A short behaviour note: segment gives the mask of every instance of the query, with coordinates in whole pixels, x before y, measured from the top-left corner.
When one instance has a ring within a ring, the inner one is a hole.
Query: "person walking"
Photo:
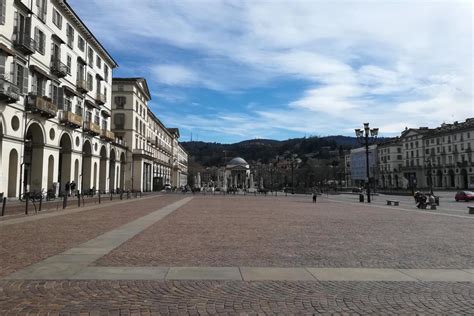
[[[70,196],[70,183],[68,180],[65,185],[65,191],[67,196]]]
[[[317,201],[317,194],[315,193],[313,193],[312,197],[313,203],[316,203]]]
[[[75,194],[76,186],[76,184],[74,180],[72,180],[70,186],[71,191],[74,195]]]

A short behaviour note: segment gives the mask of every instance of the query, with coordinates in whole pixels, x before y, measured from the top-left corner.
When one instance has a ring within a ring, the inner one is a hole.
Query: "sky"
[[[179,127],[182,141],[194,140],[227,143],[257,138],[284,139],[307,136],[354,135],[354,130],[369,121],[371,127],[379,127],[381,137],[397,136],[407,127],[433,127],[474,116],[473,89],[473,2],[469,0],[400,0],[396,1],[370,0],[363,1],[339,0],[325,1],[291,0],[68,0],[72,7],[120,65],[114,72],[115,77],[146,77],[153,99],[148,105],[167,127]]]

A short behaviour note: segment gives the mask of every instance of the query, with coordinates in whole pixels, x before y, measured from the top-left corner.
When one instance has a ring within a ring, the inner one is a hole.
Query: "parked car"
[[[474,192],[470,191],[460,191],[456,193],[455,198],[456,202],[459,201],[469,201],[474,200]]]

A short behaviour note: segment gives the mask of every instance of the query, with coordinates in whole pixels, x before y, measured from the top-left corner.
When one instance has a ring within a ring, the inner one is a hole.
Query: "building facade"
[[[127,161],[131,166],[125,170],[126,181],[125,185],[126,189],[141,191],[157,191],[162,189],[167,185],[178,187],[187,183],[187,154],[182,148],[178,141],[179,129],[168,129],[149,108],[148,103],[151,97],[146,80],[142,78],[114,78],[112,87],[113,99],[112,109],[113,113],[113,130],[118,140],[125,142],[130,149],[127,156]],[[182,175],[186,175],[186,179],[183,179]]]
[[[350,177],[353,185],[361,185],[367,182],[367,172],[366,155],[366,151],[365,147],[362,147],[351,150],[350,158],[351,157],[350,163],[351,173]],[[369,148],[369,172],[370,178],[373,178],[376,173],[377,149],[377,145],[370,145]]]
[[[0,7],[0,192],[9,197],[17,197],[26,191],[56,190],[62,192],[67,182],[75,181],[80,191],[95,189],[107,192],[112,188],[122,187],[124,182],[125,148],[110,129],[111,117],[112,70],[118,65],[68,4],[65,0],[39,0],[35,1],[3,0]]]
[[[378,145],[379,167],[379,182],[381,187],[389,189],[396,188],[426,189],[431,187],[437,189],[474,189],[474,155],[472,151],[474,144],[474,118],[470,118],[463,122],[455,122],[451,124],[444,124],[436,128],[423,127],[415,129],[407,129],[401,133],[401,136]]]

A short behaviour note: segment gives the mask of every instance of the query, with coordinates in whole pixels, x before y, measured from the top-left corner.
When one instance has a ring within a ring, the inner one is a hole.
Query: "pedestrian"
[[[313,203],[316,203],[317,199],[317,197],[316,193],[313,193],[312,197]]]
[[[74,180],[72,180],[70,186],[71,191],[74,195],[75,194],[76,186],[76,184]]]
[[[65,185],[65,187],[66,195],[69,196],[70,194],[70,183],[68,180]]]

